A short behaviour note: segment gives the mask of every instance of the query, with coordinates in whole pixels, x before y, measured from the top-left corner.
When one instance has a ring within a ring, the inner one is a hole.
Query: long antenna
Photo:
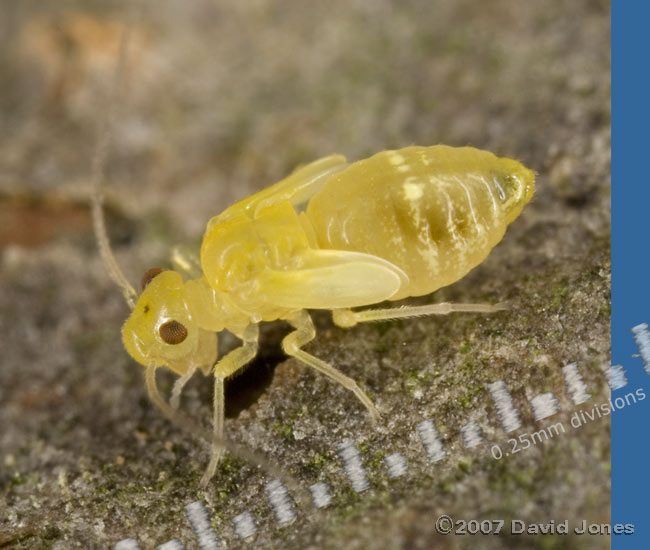
[[[115,106],[120,81],[123,74],[126,60],[126,48],[130,31],[130,24],[127,22],[120,38],[118,60],[111,88],[108,96],[107,107],[100,122],[96,149],[92,164],[92,213],[94,230],[100,254],[112,280],[121,288],[125,299],[130,308],[134,309],[137,293],[120,268],[112,251],[106,229],[102,206],[103,202],[103,195],[102,186],[111,137],[111,131],[115,115]]]

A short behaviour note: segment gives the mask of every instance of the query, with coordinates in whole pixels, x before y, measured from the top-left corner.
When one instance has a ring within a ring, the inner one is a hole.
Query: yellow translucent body
[[[227,209],[208,223],[201,248],[202,277],[184,282],[176,272],[164,272],[156,277],[144,291],[122,333],[127,350],[139,363],[165,365],[181,374],[191,367],[204,368],[216,351],[216,340],[205,337],[225,328],[240,336],[248,325],[276,319],[294,319],[302,309],[344,309],[426,294],[456,281],[483,260],[534,193],[534,173],[518,162],[472,148],[410,147],[397,151],[386,151],[349,165],[342,156],[326,157],[299,170],[281,182]],[[175,346],[164,343],[158,332],[160,325],[171,318],[188,328],[187,340]]]
[[[491,153],[467,147],[457,148],[439,145],[432,147],[410,147],[397,151],[385,151],[353,164],[344,171],[332,177],[319,192],[309,201],[306,212],[317,238],[318,248],[357,251],[379,256],[402,268],[409,277],[409,284],[403,286],[391,299],[428,294],[459,279],[485,259],[489,252],[503,237],[507,224],[514,220],[533,195],[534,174],[518,162],[508,159],[500,159]]]
[[[255,312],[264,320],[281,317],[282,309],[267,306],[289,303],[295,307],[330,309],[370,304],[378,300],[366,301],[367,287],[379,275],[369,268],[366,274],[355,272],[359,300],[344,295],[343,304],[332,295],[330,303],[323,299],[323,281],[299,295],[296,289],[298,277],[282,276],[281,272],[302,270],[305,278],[326,250],[343,257],[342,252],[364,253],[385,261],[402,271],[400,288],[393,294],[381,297],[393,300],[430,293],[459,279],[481,262],[504,235],[507,224],[514,220],[533,195],[534,174],[515,160],[499,158],[488,152],[466,147],[433,146],[429,147],[410,147],[397,151],[386,151],[352,164],[330,177],[308,201],[305,212],[299,216],[287,198],[278,204],[251,209],[248,201],[242,201],[211,220],[202,245],[201,262],[208,283],[216,289],[229,293],[244,310]],[[285,300],[274,299],[284,279]],[[270,281],[269,272],[280,274]],[[340,280],[346,275],[341,267]]]

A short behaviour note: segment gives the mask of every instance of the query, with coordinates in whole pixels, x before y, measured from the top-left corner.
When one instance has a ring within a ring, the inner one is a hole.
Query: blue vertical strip
[[[650,548],[650,377],[644,369],[642,357],[631,357],[639,353],[631,329],[643,323],[650,323],[650,28],[650,2],[614,1],[612,5],[612,292],[612,364],[621,364],[630,383],[611,392],[616,409],[612,416],[612,524],[634,524],[634,535],[612,535],[612,550]],[[616,399],[638,392],[648,397],[630,406],[616,407]]]

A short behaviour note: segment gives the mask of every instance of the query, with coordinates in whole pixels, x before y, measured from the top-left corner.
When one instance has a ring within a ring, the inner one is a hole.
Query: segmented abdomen
[[[482,261],[503,236],[507,225],[519,212],[532,195],[534,174],[518,162],[508,159],[500,159],[491,153],[471,148],[456,148],[438,145],[431,147],[411,147],[396,151],[386,151],[355,163],[329,180],[308,204],[306,212],[321,248],[351,250],[372,254],[388,260],[403,269],[411,279],[408,287],[401,289],[392,299],[428,294],[459,279]]]

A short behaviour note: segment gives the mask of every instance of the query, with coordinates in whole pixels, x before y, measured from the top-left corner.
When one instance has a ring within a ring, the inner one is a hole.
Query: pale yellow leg
[[[216,365],[214,371],[213,424],[213,438],[210,461],[200,483],[200,487],[205,487],[214,475],[219,461],[224,451],[223,438],[225,401],[224,396],[224,380],[251,361],[257,355],[259,332],[258,324],[251,324],[239,336],[243,342],[242,346],[233,350],[223,357]]]
[[[197,425],[190,419],[182,415],[176,410],[171,407],[163,398],[160,394],[156,382],[156,372],[157,366],[151,363],[146,369],[146,373],[145,377],[148,394],[151,400],[163,413],[170,420],[176,425],[195,435],[198,438],[210,441],[210,436],[206,431]]]
[[[181,245],[177,245],[172,248],[171,255],[171,263],[175,270],[185,274],[192,279],[196,279],[202,277],[202,269],[198,254],[187,246]]]
[[[336,325],[343,327],[351,327],[361,322],[381,321],[395,319],[431,315],[444,315],[455,312],[493,313],[507,309],[507,306],[503,303],[493,305],[487,304],[470,304],[448,303],[435,304],[420,306],[404,306],[395,308],[377,309],[373,309],[358,311],[353,311],[349,309],[339,309],[333,310],[333,320]]]
[[[331,155],[319,159],[297,169],[287,177],[273,185],[261,191],[229,208],[226,212],[233,213],[239,211],[253,215],[262,208],[283,202],[289,202],[294,207],[307,201],[318,192],[329,178],[345,169],[348,165],[345,158],[341,155]]]
[[[215,422],[217,434],[211,433],[199,426],[191,420],[172,408],[160,394],[156,382],[156,371],[158,367],[151,363],[146,369],[146,385],[150,399],[174,424],[194,435],[198,439],[213,446],[216,441],[221,443],[220,447],[228,448],[231,453],[264,469],[271,475],[283,480],[296,495],[304,491],[296,481],[278,466],[259,456],[255,453],[220,438],[220,434],[223,430],[223,378],[216,382],[215,403],[215,411],[221,411]],[[306,502],[310,499],[303,495]],[[216,461],[214,466],[216,470]]]
[[[158,390],[155,375],[157,367],[151,363],[146,370],[146,385],[150,399],[155,405],[159,407],[166,416],[174,421],[176,416],[175,412],[169,404],[163,399]]]
[[[170,401],[170,406],[175,410],[179,409],[180,402],[180,398],[183,388],[192,377],[197,369],[195,366],[190,366],[186,372],[180,377],[176,381],[172,389]]]
[[[301,349],[304,345],[313,340],[316,334],[311,318],[306,311],[302,311],[299,316],[294,319],[289,320],[290,324],[297,329],[285,337],[282,342],[282,347],[287,354],[298,359],[313,368],[324,374],[351,391],[357,397],[370,413],[374,422],[378,420],[380,415],[374,404],[353,379],[343,374],[329,364],[306,352]]]

